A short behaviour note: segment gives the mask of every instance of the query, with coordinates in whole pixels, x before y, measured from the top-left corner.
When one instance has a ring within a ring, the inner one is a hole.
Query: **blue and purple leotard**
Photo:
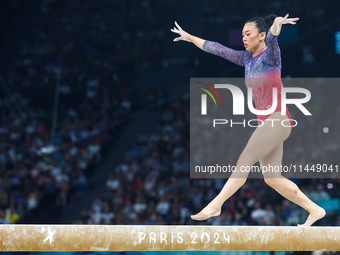
[[[207,52],[224,58],[235,64],[245,67],[245,78],[247,87],[252,87],[253,97],[257,110],[266,110],[271,107],[272,101],[273,88],[277,87],[277,106],[274,112],[281,111],[281,91],[282,87],[281,76],[281,64],[280,49],[278,43],[277,36],[273,36],[269,28],[266,38],[266,47],[254,54],[247,51],[237,51],[222,45],[216,42],[206,40],[203,45],[203,50]],[[271,115],[257,115],[258,119],[263,121]],[[292,126],[291,116],[286,106],[286,114],[290,120],[290,125]]]

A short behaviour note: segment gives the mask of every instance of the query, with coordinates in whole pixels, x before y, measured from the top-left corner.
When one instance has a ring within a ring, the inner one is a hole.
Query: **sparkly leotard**
[[[220,56],[238,65],[245,67],[245,76],[246,86],[252,88],[253,96],[257,110],[265,110],[270,109],[272,102],[273,87],[277,87],[277,106],[274,112],[281,111],[281,90],[282,86],[281,77],[281,63],[280,50],[277,39],[277,36],[272,35],[269,28],[266,38],[266,44],[267,46],[260,51],[254,54],[247,51],[239,51],[231,49],[216,42],[206,40],[203,45],[203,50],[209,53]],[[271,115],[257,115],[258,119],[263,121]],[[286,114],[290,120],[290,126],[292,126],[291,116],[286,106]]]

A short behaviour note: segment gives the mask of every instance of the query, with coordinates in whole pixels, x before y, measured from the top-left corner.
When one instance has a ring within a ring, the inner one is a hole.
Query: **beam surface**
[[[331,251],[340,250],[340,227],[315,227],[241,226],[168,226],[154,225],[150,226],[144,225],[133,226],[127,225],[0,225],[0,251],[167,251],[171,250],[182,251],[200,251],[204,250],[215,251],[225,251],[229,250],[238,251],[314,251],[318,250]]]

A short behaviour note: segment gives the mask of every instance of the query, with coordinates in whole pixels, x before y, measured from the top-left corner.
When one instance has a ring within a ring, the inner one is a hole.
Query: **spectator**
[[[254,205],[254,209],[251,213],[251,218],[260,225],[262,225],[258,223],[261,223],[265,221],[264,219],[265,215],[266,217],[268,212],[267,212],[261,208],[261,203],[259,202],[255,202]]]
[[[9,219],[6,218],[6,213],[2,208],[0,211],[0,224],[9,224],[11,223]]]
[[[114,217],[115,217],[114,213],[110,210],[110,206],[106,204],[105,204],[103,208],[103,210],[101,214],[101,220],[103,220],[103,224],[110,225],[108,224],[113,224]]]
[[[14,206],[13,206],[9,209],[7,209],[6,218],[11,224],[15,224],[20,218],[19,214],[14,210]]]
[[[329,194],[325,191],[322,184],[318,184],[317,187],[318,188],[314,191],[313,191],[311,195],[313,199],[313,201],[325,200],[329,200],[330,198]]]
[[[276,225],[277,222],[275,212],[273,210],[271,205],[266,205],[265,210],[264,221],[265,225],[269,225],[268,226],[272,225]]]

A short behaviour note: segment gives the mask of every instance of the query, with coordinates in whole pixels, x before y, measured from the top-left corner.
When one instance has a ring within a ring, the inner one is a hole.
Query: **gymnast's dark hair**
[[[266,36],[267,35],[269,30],[273,23],[276,17],[276,15],[272,14],[263,18],[264,17],[255,17],[250,19],[245,23],[253,22],[255,23],[257,28],[258,28],[259,32],[259,33],[266,32]]]

